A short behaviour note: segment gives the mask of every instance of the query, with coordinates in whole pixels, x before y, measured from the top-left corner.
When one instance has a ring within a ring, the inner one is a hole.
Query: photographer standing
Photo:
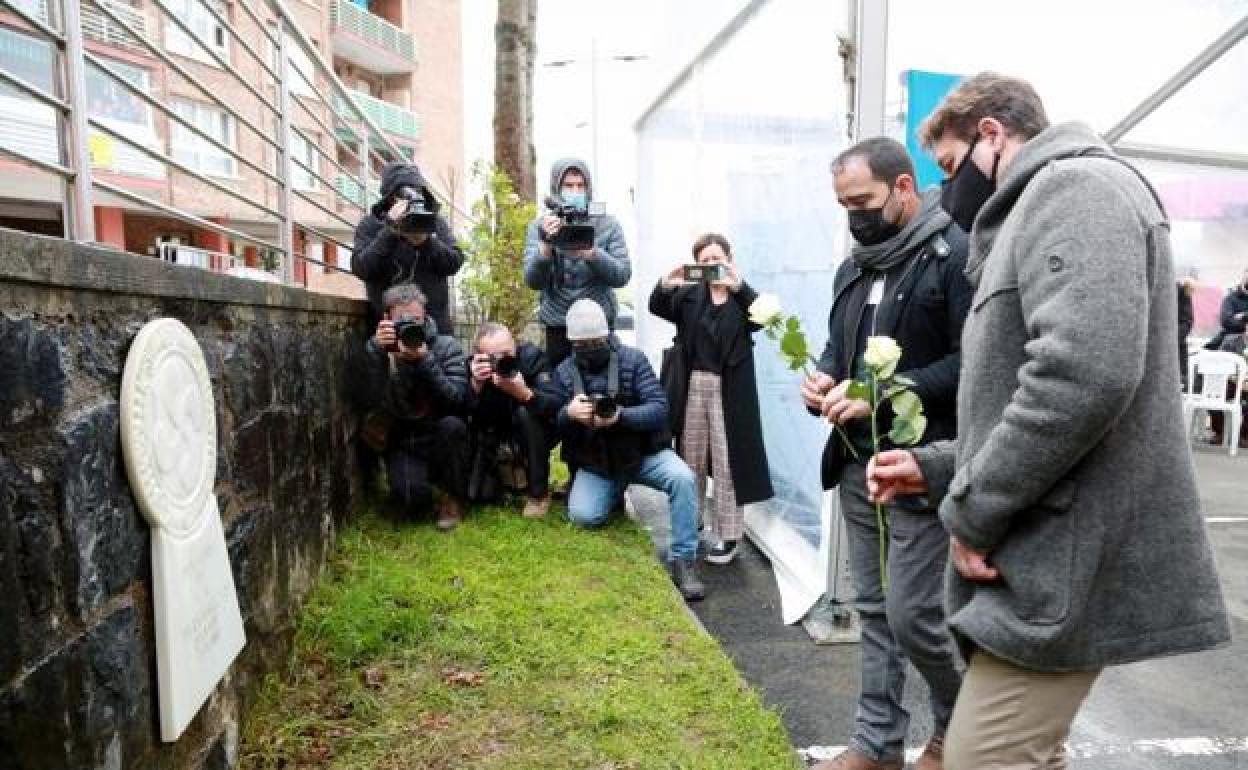
[[[528,499],[522,514],[527,518],[543,518],[549,509],[549,454],[554,445],[554,418],[560,404],[549,391],[552,375],[549,361],[541,349],[530,343],[517,344],[509,329],[502,324],[487,322],[480,327],[474,343],[475,351],[470,363],[471,383],[474,399],[470,412],[470,443],[473,460],[469,484],[470,498],[486,487],[487,475],[494,471],[499,447],[505,443],[517,449],[516,456],[525,469]]]
[[[409,515],[422,516],[432,508],[434,479],[446,495],[435,519],[439,529],[452,530],[463,518],[468,430],[462,415],[472,399],[464,355],[453,337],[437,334],[436,324],[426,312],[426,298],[415,285],[396,285],[382,294],[383,317],[363,351],[364,394],[372,409],[365,422],[365,441],[385,458],[392,501]]]
[[[365,282],[374,321],[382,315],[382,294],[389,287],[401,284],[416,284],[428,299],[428,312],[443,333],[453,334],[454,329],[449,311],[448,277],[458,273],[464,257],[445,219],[438,214],[440,206],[416,164],[398,162],[387,165],[382,173],[380,189],[381,198],[360,221],[355,229],[351,265],[353,273]]]
[[[667,493],[671,511],[671,540],[668,566],[673,580],[686,600],[701,600],[706,592],[696,570],[697,526],[697,485],[691,470],[669,446],[668,407],[664,392],[643,353],[612,338],[603,309],[591,299],[580,299],[567,311],[567,334],[575,353],[556,368],[553,390],[562,406],[557,419],[565,460],[577,467],[568,500],[568,515],[572,522],[583,527],[597,527],[608,521],[615,501],[630,483],[639,483]]]
[[[662,278],[650,296],[650,312],[676,325],[677,335],[669,357],[665,358],[663,381],[667,393],[673,430],[678,432],[680,453],[703,485],[709,466],[714,478],[714,513],[712,528],[716,541],[705,559],[712,564],[728,564],[734,559],[744,528],[744,505],[772,498],[773,493],[763,438],[754,366],[752,334],[760,328],[749,321],[749,307],[758,294],[741,280],[731,260],[731,246],[723,235],[709,234],[699,237],[691,248],[695,262],[711,271],[703,280],[687,281],[683,265]]]
[[[567,158],[554,163],[551,174],[551,197],[546,200],[548,211],[528,226],[524,262],[524,275],[527,286],[541,292],[539,317],[546,329],[546,353],[556,368],[571,352],[567,334],[566,314],[573,303],[582,298],[592,299],[602,307],[610,328],[614,328],[617,305],[613,289],[625,286],[631,277],[631,265],[622,228],[611,215],[591,214],[592,184],[587,164],[578,159]]]

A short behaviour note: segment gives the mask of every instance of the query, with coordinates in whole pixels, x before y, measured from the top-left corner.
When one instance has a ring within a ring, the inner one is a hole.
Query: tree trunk
[[[498,0],[498,17],[495,28],[496,50],[496,72],[494,134],[495,164],[505,172],[512,181],[516,191],[524,200],[533,202],[536,195],[536,161],[532,135],[532,89],[536,48],[536,24],[537,0]]]

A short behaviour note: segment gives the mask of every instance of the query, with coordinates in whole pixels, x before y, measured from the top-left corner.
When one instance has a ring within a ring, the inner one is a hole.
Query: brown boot
[[[550,496],[539,498],[528,498],[523,509],[523,517],[529,519],[541,519],[545,517],[548,512],[551,502]]]
[[[924,749],[914,766],[914,770],[943,770],[943,747],[944,737],[941,735],[933,735]]]
[[[879,761],[871,759],[851,748],[831,759],[822,761],[813,766],[810,770],[903,770],[904,760],[900,758]]]
[[[436,521],[436,526],[440,531],[449,532],[460,524],[464,517],[463,504],[453,496],[447,495],[441,502],[438,507]]]

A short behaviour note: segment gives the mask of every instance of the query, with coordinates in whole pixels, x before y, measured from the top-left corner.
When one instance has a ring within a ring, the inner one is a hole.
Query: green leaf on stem
[[[894,421],[889,434],[890,441],[897,446],[913,446],[921,440],[927,425],[927,418],[921,414],[909,416],[898,416]]]
[[[908,390],[904,390],[889,396],[894,412],[899,419],[910,419],[922,415],[923,411],[922,403],[916,394]]]
[[[860,381],[855,380],[849,386],[846,393],[847,398],[866,401],[870,404],[871,398],[871,390],[869,385]]]

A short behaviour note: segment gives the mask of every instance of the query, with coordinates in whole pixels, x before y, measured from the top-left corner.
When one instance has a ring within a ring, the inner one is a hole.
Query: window
[[[86,84],[88,111],[91,116],[113,122],[150,129],[152,109],[129,89],[89,63],[86,70]],[[149,92],[150,77],[147,70],[111,59],[105,61],[109,68],[144,92]]]
[[[235,159],[217,147],[206,141],[178,123],[172,123],[173,158],[204,173],[220,176],[235,176]],[[227,146],[233,148],[235,131],[232,119],[221,110],[201,103],[173,100],[172,105],[176,113],[209,135],[214,137]]]
[[[294,188],[305,192],[316,191],[319,186],[318,180],[308,168],[320,173],[318,153],[312,143],[292,131],[290,145],[292,152],[292,158],[302,162],[307,168],[292,160],[291,167],[291,180]],[[311,135],[312,140],[316,140],[315,135]]]
[[[216,20],[203,5],[202,2],[211,2],[215,10],[224,15],[225,11],[223,4],[217,0],[161,0],[169,12],[185,22],[189,28],[195,32],[199,39],[211,47],[229,62],[229,42],[226,30]],[[167,20],[165,32],[166,47],[170,52],[189,57],[217,66],[217,62],[194,40],[188,36],[172,21]]]
[[[289,88],[293,95],[312,97],[316,95],[313,86],[316,82],[316,68],[310,55],[302,48],[294,37],[284,32],[283,44],[292,70],[289,74],[290,82]]]

